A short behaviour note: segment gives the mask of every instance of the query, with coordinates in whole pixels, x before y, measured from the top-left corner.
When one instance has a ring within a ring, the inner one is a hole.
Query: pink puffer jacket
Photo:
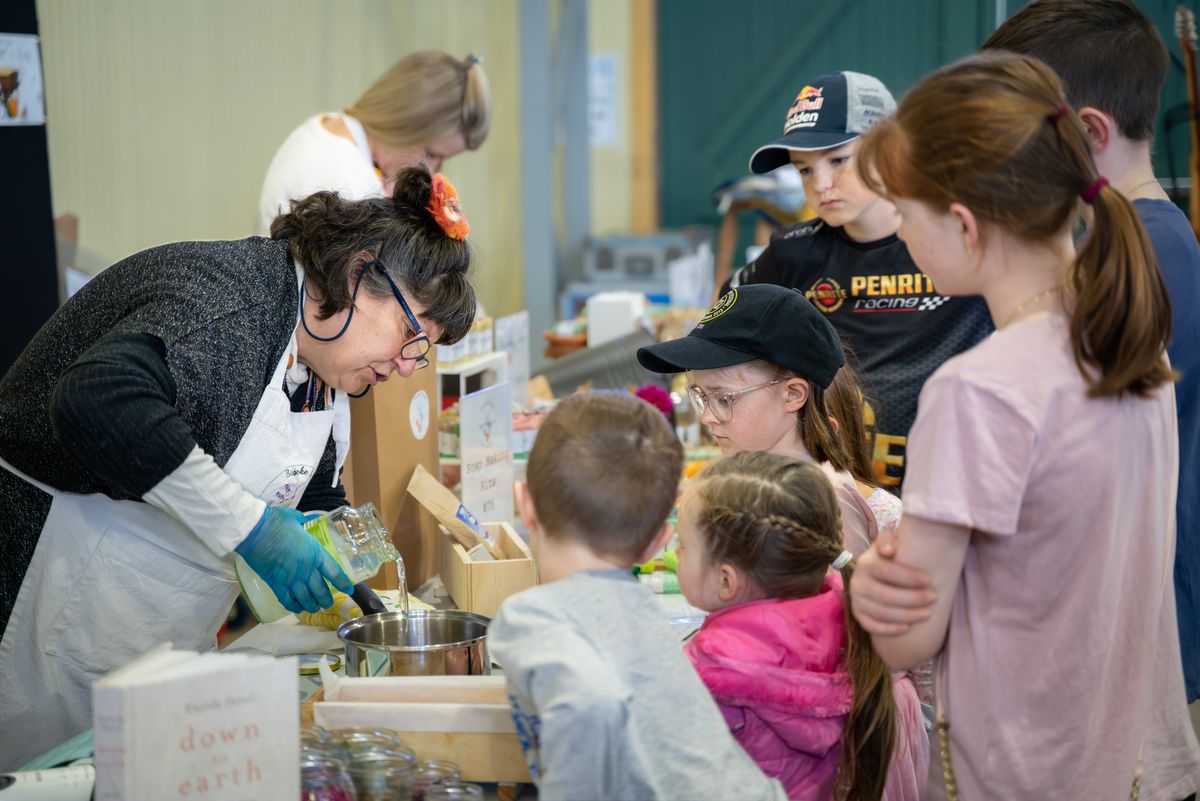
[[[743,604],[710,613],[699,633],[686,646],[687,653],[724,714],[734,736],[767,774],[781,779],[791,798],[818,801],[832,799],[843,734],[854,691],[843,659],[847,636],[843,615],[841,577],[830,574],[816,596],[800,599],[770,599]],[[915,688],[907,675],[899,674],[893,686],[900,726],[884,797],[885,801],[917,801],[926,782],[930,749]]]

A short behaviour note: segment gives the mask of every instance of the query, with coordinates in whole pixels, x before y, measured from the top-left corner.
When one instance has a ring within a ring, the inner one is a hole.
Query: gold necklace
[[[1131,197],[1141,188],[1153,184],[1158,184],[1159,182],[1157,178],[1151,178],[1131,188],[1131,189],[1124,193],[1127,197]]]
[[[1040,292],[1028,298],[1016,306],[1014,310],[999,328],[1006,328],[1017,319],[1019,315],[1026,307],[1051,294],[1060,290],[1061,286],[1055,285]]]

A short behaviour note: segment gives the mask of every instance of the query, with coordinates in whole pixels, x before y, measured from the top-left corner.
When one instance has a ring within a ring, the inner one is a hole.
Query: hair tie
[[[449,180],[438,172],[433,178],[429,202],[426,208],[447,236],[456,240],[464,240],[470,231],[469,223],[460,205],[456,190]]]
[[[470,72],[474,66],[483,62],[475,54],[471,53],[462,61],[463,77],[460,99],[460,129],[468,149],[474,150],[480,143],[471,141],[471,128],[474,122],[469,118],[475,104],[469,104]]]
[[[839,556],[832,562],[832,568],[837,571],[841,570],[853,559],[853,555],[850,551],[843,550]]]
[[[1050,123],[1055,124],[1060,120],[1070,114],[1070,110],[1068,106],[1062,104],[1050,117]]]
[[[1110,183],[1105,176],[1100,176],[1080,193],[1081,197],[1086,204],[1091,205],[1099,194],[1102,188]]]

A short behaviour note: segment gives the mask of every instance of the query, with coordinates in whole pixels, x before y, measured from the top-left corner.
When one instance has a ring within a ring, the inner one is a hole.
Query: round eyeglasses
[[[728,422],[732,419],[734,402],[741,396],[762,388],[783,382],[785,379],[781,378],[733,391],[707,391],[697,385],[689,385],[688,390],[689,398],[698,416],[702,416],[709,410],[717,421],[723,423]]]
[[[423,369],[429,366],[428,354],[432,347],[427,335],[421,332],[402,345],[400,353],[401,358],[414,362],[414,369]]]

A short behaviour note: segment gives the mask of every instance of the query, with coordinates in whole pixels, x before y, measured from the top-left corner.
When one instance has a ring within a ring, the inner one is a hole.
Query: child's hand
[[[873,546],[878,550],[881,557],[888,559],[893,559],[897,551],[898,539],[894,530],[883,530],[876,539]]]
[[[896,535],[890,532],[882,532],[872,547],[858,558],[849,587],[854,617],[869,634],[888,636],[905,634],[911,625],[928,619],[935,597],[931,590],[929,580],[923,572],[894,561],[898,543]]]

